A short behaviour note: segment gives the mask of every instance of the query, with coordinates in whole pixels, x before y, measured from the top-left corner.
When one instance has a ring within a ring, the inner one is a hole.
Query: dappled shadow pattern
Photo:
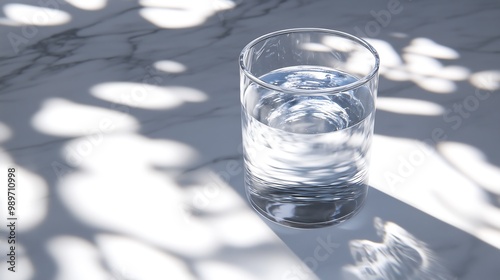
[[[263,33],[292,26],[321,26],[350,32],[373,19],[369,11],[385,9],[385,1],[371,1],[363,4],[316,1],[166,1],[39,1],[44,8],[36,8],[31,1],[18,0],[3,4],[0,20],[0,55],[2,59],[0,105],[0,167],[16,166],[20,177],[19,194],[19,259],[27,279],[151,279],[165,275],[178,279],[233,277],[248,279],[275,279],[287,272],[288,263],[274,263],[278,259],[294,260],[265,229],[241,198],[242,192],[237,55],[247,42]],[[500,161],[498,124],[499,84],[496,25],[499,7],[493,0],[462,4],[462,10],[449,9],[451,2],[436,4],[431,14],[425,2],[402,3],[404,9],[371,40],[381,54],[383,66],[379,92],[381,108],[377,113],[376,133],[402,143],[409,139],[424,141],[456,172],[458,180],[470,180],[476,188],[488,196],[484,201],[480,194],[474,201],[437,192],[439,197],[456,202],[449,209],[479,219],[477,210],[460,207],[468,203],[481,206],[493,214],[480,220],[486,233],[480,237],[497,236],[498,186],[473,175],[484,171],[487,177],[496,175]],[[475,157],[477,170],[472,175],[460,160],[446,153],[446,144],[467,145],[484,156]],[[434,128],[443,129],[436,142]],[[136,256],[149,256],[138,262]],[[320,277],[328,274],[316,270]],[[402,105],[412,110],[400,110]]]

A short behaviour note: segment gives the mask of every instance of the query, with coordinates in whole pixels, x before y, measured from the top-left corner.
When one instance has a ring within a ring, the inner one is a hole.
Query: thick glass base
[[[354,198],[341,198],[325,201],[326,200],[315,201],[310,199],[307,201],[295,200],[288,197],[280,199],[275,196],[271,198],[255,194],[246,187],[247,198],[254,209],[261,215],[271,221],[279,224],[285,226],[296,228],[310,229],[330,226],[338,224],[351,218],[361,210],[364,204],[367,192],[368,186],[364,185]]]

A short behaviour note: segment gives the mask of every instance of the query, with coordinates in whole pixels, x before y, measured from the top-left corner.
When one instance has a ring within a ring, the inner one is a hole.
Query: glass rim
[[[299,94],[323,94],[327,93],[331,94],[351,90],[359,87],[365,84],[374,78],[378,72],[380,64],[380,59],[378,53],[374,47],[364,40],[348,33],[336,30],[321,28],[292,28],[290,29],[284,29],[265,34],[249,42],[242,50],[239,57],[239,65],[245,76],[249,78],[249,79],[263,87],[284,93]],[[284,88],[268,83],[255,76],[246,66],[244,60],[250,49],[260,42],[270,38],[289,33],[303,33],[312,32],[327,33],[348,39],[364,47],[372,54],[375,59],[375,63],[370,72],[354,82],[346,85],[326,89],[306,90],[300,89]]]

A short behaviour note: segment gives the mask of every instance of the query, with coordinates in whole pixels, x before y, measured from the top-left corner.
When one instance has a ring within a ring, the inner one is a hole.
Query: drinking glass
[[[379,58],[375,49],[362,39],[339,31],[314,28],[300,28],[274,32],[257,38],[244,47],[239,58],[242,119],[243,153],[245,165],[245,187],[247,196],[254,209],[268,219],[283,225],[300,228],[314,228],[336,224],[350,218],[360,210],[366,198],[368,187],[368,170],[370,147],[373,132],[375,105],[378,80]]]

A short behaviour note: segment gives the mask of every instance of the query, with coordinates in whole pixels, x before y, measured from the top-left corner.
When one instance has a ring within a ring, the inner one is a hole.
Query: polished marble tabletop
[[[0,175],[1,180],[0,279],[129,279],[500,279],[500,138],[500,2],[493,0],[465,1],[395,0],[360,1],[296,0],[283,1],[177,0],[88,0],[12,0],[0,2]],[[245,201],[242,171],[238,56],[245,43],[267,32],[294,27],[319,27],[341,30],[367,39],[382,56],[368,200],[360,214],[338,226],[309,230],[298,230],[278,226],[258,216]],[[16,272],[9,271],[8,252],[7,176],[9,168],[16,168]]]

